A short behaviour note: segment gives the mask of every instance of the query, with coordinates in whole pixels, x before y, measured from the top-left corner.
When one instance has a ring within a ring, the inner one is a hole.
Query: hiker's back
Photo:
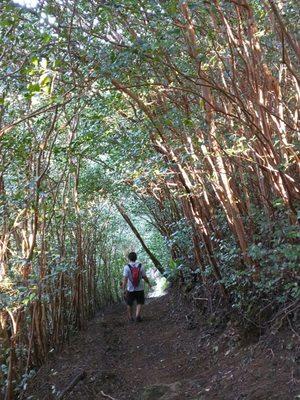
[[[125,266],[124,271],[124,275],[128,276],[127,289],[129,291],[140,291],[144,290],[144,285],[142,277],[146,274],[145,273],[142,264],[136,261],[137,262],[131,262]]]

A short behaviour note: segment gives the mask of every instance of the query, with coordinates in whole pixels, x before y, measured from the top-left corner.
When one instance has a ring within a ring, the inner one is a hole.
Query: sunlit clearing
[[[149,275],[150,279],[155,281],[155,285],[151,291],[147,296],[151,298],[160,297],[166,294],[167,282],[166,278],[165,278],[157,271],[153,269],[152,269]]]
[[[29,7],[32,8],[37,6],[38,2],[38,0],[15,0],[15,3],[17,3],[23,6]]]

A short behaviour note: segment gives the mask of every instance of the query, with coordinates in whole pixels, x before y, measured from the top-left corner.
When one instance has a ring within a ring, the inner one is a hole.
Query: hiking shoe
[[[137,317],[136,318],[136,322],[142,322],[142,318],[139,316]]]

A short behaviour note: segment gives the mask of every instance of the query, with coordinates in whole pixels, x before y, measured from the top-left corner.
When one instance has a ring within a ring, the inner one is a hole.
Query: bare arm
[[[123,290],[126,290],[127,287],[128,277],[124,277],[122,282],[122,286],[121,286]]]
[[[151,289],[152,287],[152,286],[147,276],[145,276],[147,275],[143,276],[143,280],[148,284]]]

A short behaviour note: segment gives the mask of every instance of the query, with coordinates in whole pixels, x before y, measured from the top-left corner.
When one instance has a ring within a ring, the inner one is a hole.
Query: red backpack
[[[128,264],[128,265],[130,269],[131,274],[131,278],[130,280],[134,288],[137,288],[139,284],[141,278],[141,274],[140,272],[141,268],[141,264],[139,264],[136,266],[132,266]]]

